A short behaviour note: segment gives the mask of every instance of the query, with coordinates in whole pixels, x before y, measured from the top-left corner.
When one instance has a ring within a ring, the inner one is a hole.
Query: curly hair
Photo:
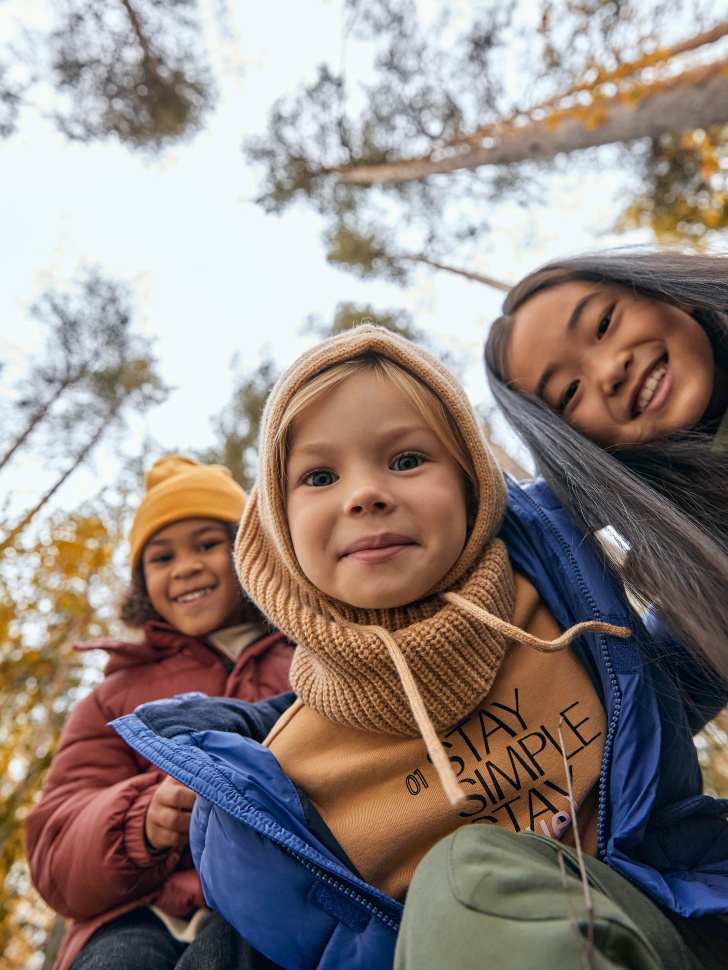
[[[154,621],[165,622],[163,617],[154,609],[147,590],[142,562],[133,569],[130,582],[119,605],[118,617],[128,627],[132,629],[142,628],[147,622]],[[240,610],[238,622],[263,622],[268,626],[268,622],[248,597],[240,586]],[[230,541],[231,552],[239,524],[223,522]]]

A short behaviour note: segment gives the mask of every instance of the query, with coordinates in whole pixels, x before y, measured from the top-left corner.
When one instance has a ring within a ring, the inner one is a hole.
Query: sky
[[[343,20],[340,0],[240,0],[228,4],[230,36],[223,37],[215,13],[220,0],[201,0],[206,41],[220,90],[219,103],[205,130],[191,143],[169,149],[160,160],[149,160],[113,143],[86,146],[67,142],[40,111],[26,110],[18,133],[0,144],[0,358],[8,365],[3,373],[6,395],[42,342],[42,333],[27,309],[49,282],[64,284],[87,262],[132,285],[139,311],[137,328],[153,339],[163,379],[174,389],[165,403],[134,423],[125,447],[130,454],[145,436],[154,440],[161,451],[205,448],[214,442],[210,418],[224,406],[232,390],[231,361],[247,371],[267,352],[286,366],[315,339],[300,335],[301,324],[313,313],[330,322],[340,301],[368,303],[379,309],[408,308],[418,326],[467,356],[466,388],[476,403],[488,399],[482,369],[482,346],[489,322],[497,315],[503,295],[482,285],[422,271],[406,290],[381,281],[362,281],[325,263],[321,218],[297,205],[280,217],[267,215],[254,202],[257,175],[247,165],[241,149],[243,138],[263,131],[272,102],[311,78],[323,59],[337,68],[343,55]],[[527,211],[505,201],[491,212],[492,231],[480,244],[475,269],[510,282],[549,258],[598,246],[649,241],[645,232],[614,236],[608,232],[625,203],[625,174],[609,169],[587,173],[577,168],[572,175],[551,179],[541,206]],[[115,470],[119,456],[107,447],[65,486],[57,500],[70,508],[95,491]],[[0,37],[11,35],[20,24],[43,26],[48,6],[40,0],[5,0],[0,6]],[[16,507],[31,499],[44,472],[41,460],[26,459],[14,465],[12,487]]]

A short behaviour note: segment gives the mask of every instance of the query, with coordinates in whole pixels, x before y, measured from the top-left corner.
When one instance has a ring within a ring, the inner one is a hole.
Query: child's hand
[[[145,837],[151,849],[159,851],[168,849],[179,844],[183,845],[187,842],[192,809],[195,799],[195,793],[171,777],[167,775],[157,788],[148,807],[145,819]]]

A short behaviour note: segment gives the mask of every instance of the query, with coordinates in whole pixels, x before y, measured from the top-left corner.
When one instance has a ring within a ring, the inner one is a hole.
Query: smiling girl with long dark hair
[[[538,471],[589,538],[609,524],[621,535],[630,551],[620,568],[623,579],[644,602],[659,602],[663,615],[703,660],[728,679],[728,449],[722,446],[728,397],[728,258],[717,256],[622,250],[554,261],[528,275],[507,294],[502,315],[493,325],[484,351],[491,390],[507,418],[534,456]]]

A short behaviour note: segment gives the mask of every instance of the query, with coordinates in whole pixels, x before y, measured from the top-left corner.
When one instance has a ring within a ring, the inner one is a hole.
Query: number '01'
[[[421,770],[417,769],[414,773],[410,774],[406,777],[406,785],[411,795],[416,795],[420,793],[420,791],[429,787],[427,782]]]

